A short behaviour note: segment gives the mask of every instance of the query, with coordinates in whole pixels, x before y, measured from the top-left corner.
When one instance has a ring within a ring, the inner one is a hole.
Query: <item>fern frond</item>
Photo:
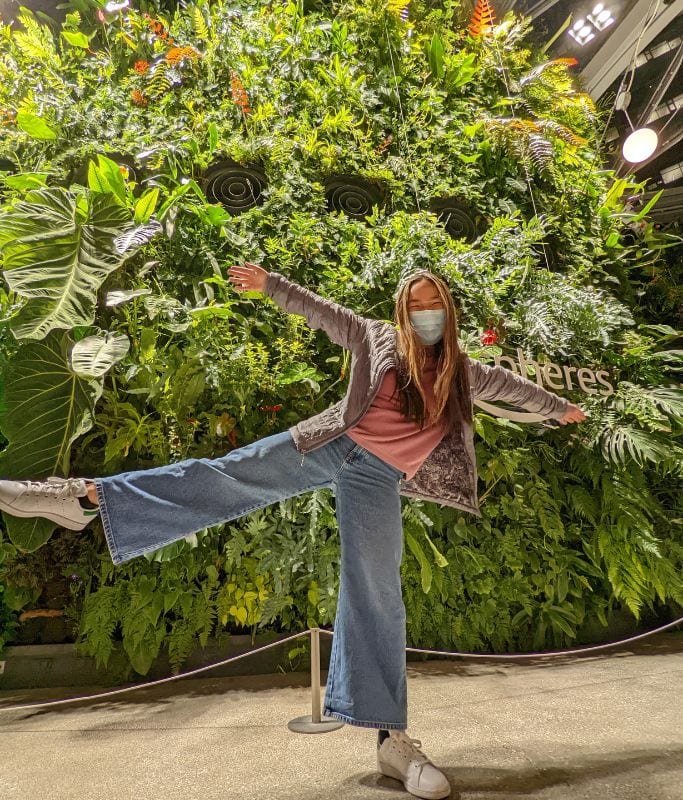
[[[549,536],[555,539],[560,540],[564,535],[564,527],[556,500],[549,493],[546,485],[538,480],[534,483],[529,485],[526,494],[529,500],[530,505],[534,512],[544,532]]]
[[[549,132],[566,142],[575,146],[582,146],[588,143],[586,139],[576,134],[569,128],[554,120],[548,119],[537,119],[536,123],[545,133]]]
[[[168,74],[168,65],[160,61],[151,68],[151,77],[148,84],[147,93],[151,98],[156,99],[172,90],[172,82]]]
[[[195,6],[192,11],[192,14],[195,36],[202,41],[208,41],[209,37],[209,30],[202,10],[199,6]]]
[[[552,166],[553,160],[553,146],[548,140],[537,134],[533,133],[528,136],[528,147],[533,163],[539,171],[546,171]]]
[[[95,657],[97,667],[106,667],[113,650],[113,636],[118,620],[118,615],[116,611],[118,588],[109,586],[101,586],[97,592],[90,593],[84,602],[79,633],[84,639],[78,643],[77,648],[81,654]]]
[[[539,77],[548,68],[562,67],[564,69],[571,66],[575,66],[578,62],[576,58],[570,57],[560,58],[547,61],[536,66],[529,72],[517,79],[517,81],[521,87]]]
[[[584,486],[576,485],[567,485],[565,488],[569,507],[578,515],[586,519],[593,524],[597,524],[598,506],[597,500]]]
[[[40,62],[59,62],[59,58],[51,32],[47,25],[41,25],[31,10],[22,6],[17,20],[25,26],[26,31],[15,31],[13,36],[24,54]]]

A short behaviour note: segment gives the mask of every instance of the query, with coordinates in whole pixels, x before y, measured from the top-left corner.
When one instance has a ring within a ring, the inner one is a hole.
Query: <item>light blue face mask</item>
[[[445,309],[438,309],[434,310],[425,310],[409,312],[409,319],[418,337],[423,344],[427,345],[431,345],[437,342],[443,335],[446,314]]]

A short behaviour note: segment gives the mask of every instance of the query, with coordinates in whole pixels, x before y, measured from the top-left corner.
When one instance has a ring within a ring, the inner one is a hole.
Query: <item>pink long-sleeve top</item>
[[[406,418],[400,411],[400,399],[397,388],[397,372],[395,368],[389,368],[385,374],[377,394],[368,410],[357,424],[346,430],[346,434],[354,441],[396,468],[404,471],[407,479],[412,478],[426,458],[441,440],[446,432],[443,419],[421,429],[415,421]],[[437,358],[433,355],[428,355],[424,367],[422,381],[427,400],[427,412],[435,407],[434,388],[437,372]]]

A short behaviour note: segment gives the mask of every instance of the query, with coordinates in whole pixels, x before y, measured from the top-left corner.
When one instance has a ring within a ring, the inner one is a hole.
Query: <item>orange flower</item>
[[[245,115],[251,112],[248,96],[244,87],[239,78],[234,71],[231,70],[231,92],[233,101],[239,106]]]
[[[144,74],[148,70],[150,65],[148,61],[144,60],[137,60],[134,64],[134,70],[140,74]]]
[[[142,92],[136,89],[131,93],[131,97],[132,101],[136,106],[145,107],[148,105],[148,100]]]
[[[192,47],[173,47],[166,53],[166,60],[169,64],[176,65],[185,58],[196,59],[202,55]]]
[[[173,44],[175,42],[166,29],[163,23],[151,17],[148,13],[144,13],[143,17],[144,17],[153,33],[156,37],[169,44]]]

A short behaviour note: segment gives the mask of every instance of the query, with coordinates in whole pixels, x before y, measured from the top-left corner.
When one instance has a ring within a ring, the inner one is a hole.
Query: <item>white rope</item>
[[[311,631],[304,631],[236,656],[184,673],[153,681],[122,688],[93,695],[89,695],[72,698],[20,706],[0,707],[0,711],[22,710],[32,708],[49,706],[100,698],[131,691],[149,686],[157,685],[191,676],[246,657],[258,652],[274,647],[301,636],[308,635]]]
[[[311,634],[312,628],[239,655],[177,675],[145,683],[96,694],[45,702],[5,707],[0,706],[0,711],[21,711],[33,708],[48,707],[87,700],[91,700],[132,691],[188,677],[240,659],[279,645],[296,638]],[[430,650],[414,648],[406,648],[406,652],[416,652],[453,657],[496,659],[532,658],[562,656],[605,649],[647,637],[683,623],[683,617],[653,630],[614,642],[582,648],[550,652],[540,652],[516,654],[485,654]],[[324,633],[333,636],[334,632],[318,628],[319,633]]]
[[[657,633],[683,623],[683,617],[672,622],[648,632],[614,642],[597,645],[588,647],[546,652],[538,652],[514,654],[489,654],[467,653],[410,648],[406,648],[407,651],[459,657],[491,659],[517,659],[550,657],[568,655],[605,649],[637,640]]]

